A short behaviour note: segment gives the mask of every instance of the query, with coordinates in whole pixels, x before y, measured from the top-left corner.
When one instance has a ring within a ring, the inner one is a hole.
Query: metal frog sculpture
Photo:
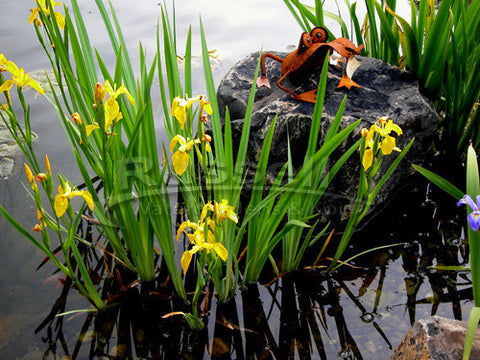
[[[308,102],[315,103],[317,89],[305,92],[301,94],[297,94],[281,85],[281,83],[288,75],[300,72],[311,71],[315,68],[322,65],[328,52],[336,51],[341,57],[338,61],[342,61],[341,58],[345,58],[345,70],[337,88],[345,87],[349,89],[353,86],[361,87],[353,81],[351,77],[360,64],[354,57],[359,54],[363,48],[363,44],[357,47],[349,40],[342,37],[327,43],[328,37],[328,33],[326,29],[322,27],[315,27],[309,33],[303,32],[300,38],[298,48],[289,54],[283,59],[271,53],[264,53],[261,58],[261,75],[257,80],[257,87],[265,86],[270,88],[270,84],[266,74],[265,63],[265,58],[269,57],[281,63],[281,72],[283,74],[277,82],[277,86],[281,89],[291,94],[294,99]]]

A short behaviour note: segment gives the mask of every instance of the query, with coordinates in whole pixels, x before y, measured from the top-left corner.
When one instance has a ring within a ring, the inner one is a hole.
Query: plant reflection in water
[[[329,275],[316,270],[303,270],[289,273],[267,285],[251,284],[240,289],[232,300],[224,304],[218,304],[211,288],[203,295],[201,311],[206,325],[201,331],[191,331],[180,316],[163,317],[174,311],[188,310],[174,297],[164,265],[160,262],[156,282],[138,285],[136,278],[112,262],[107,250],[96,253],[85,247],[83,256],[89,256],[92,273],[98,274],[102,296],[110,305],[107,311],[96,314],[54,316],[65,311],[72,284],[66,279],[60,295],[48,316],[37,329],[46,344],[45,359],[51,354],[67,354],[73,359],[123,359],[138,358],[161,359],[295,359],[386,359],[411,324],[420,317],[444,313],[449,307],[455,319],[462,319],[462,304],[469,311],[472,295],[469,274],[433,269],[434,265],[468,265],[468,246],[459,238],[464,225],[460,215],[444,212],[446,198],[435,202],[417,200],[418,212],[403,216],[397,199],[380,218],[398,219],[393,228],[379,231],[378,224],[382,219],[374,219],[357,235],[355,253],[386,243],[407,242],[405,246],[395,247],[358,258],[352,263]],[[81,229],[87,242],[92,242],[88,221],[84,220]],[[420,191],[400,195],[403,201],[412,202],[407,196],[422,197]],[[390,269],[394,263],[401,263],[404,273],[392,273]],[[373,338],[376,349],[371,349],[365,344]],[[72,330],[73,323],[78,325],[76,330]]]

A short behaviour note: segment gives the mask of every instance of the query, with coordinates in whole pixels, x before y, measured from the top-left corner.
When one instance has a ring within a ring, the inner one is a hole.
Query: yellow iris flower
[[[16,64],[11,61],[7,61],[4,56],[0,54],[4,58],[0,58],[0,67],[1,71],[7,71],[11,73],[12,79],[5,80],[5,81],[0,87],[0,93],[5,91],[9,91],[15,83],[18,87],[29,86],[37,91],[42,94],[44,94],[44,89],[34,80],[25,72],[23,68],[18,68]]]
[[[100,104],[104,101],[105,119],[104,132],[111,135],[111,127],[117,122],[123,118],[123,114],[121,113],[119,104],[116,100],[120,95],[125,94],[132,105],[136,104],[134,98],[124,86],[123,83],[118,89],[115,83],[113,88],[109,81],[105,79],[105,85],[97,83],[94,90],[94,94],[95,102]],[[97,123],[85,125],[84,122],[77,113],[72,114],[72,119],[80,128],[84,126],[87,138],[95,129],[100,129]],[[105,98],[108,93],[109,96],[105,102]]]
[[[110,95],[109,100],[112,99],[116,100],[121,94],[125,94],[132,106],[136,103],[133,97],[129,92],[124,86],[123,83],[118,89],[115,83],[113,87],[112,87],[109,81],[105,79],[105,85],[103,89],[106,93]]]
[[[28,21],[30,25],[33,22],[38,25],[43,25],[38,17],[39,12],[42,10],[45,14],[45,15],[50,16],[50,10],[55,8],[55,6],[61,6],[61,3],[57,3],[53,0],[38,0],[39,8],[38,6],[32,9]],[[65,20],[62,14],[56,11],[53,11],[56,21],[59,27],[63,30],[65,26]],[[49,6],[47,5],[47,1],[49,2]]]
[[[64,185],[65,189],[60,184],[58,188],[58,193],[55,197],[54,204],[54,209],[57,217],[61,217],[67,209],[69,204],[69,200],[74,197],[79,196],[83,198],[87,204],[91,211],[94,209],[94,203],[91,195],[88,191],[72,189],[69,184],[65,183]]]
[[[180,261],[184,274],[187,272],[193,256],[197,251],[206,250],[208,254],[212,250],[225,262],[228,256],[228,251],[223,244],[216,242],[214,232],[217,225],[222,221],[228,218],[237,223],[238,219],[233,207],[228,205],[228,201],[223,199],[220,204],[215,201],[212,203],[210,202],[204,205],[201,213],[200,220],[196,223],[192,222],[188,220],[182,223],[178,229],[176,239],[178,240],[182,232],[185,232],[190,241],[194,245],[191,249],[184,252]],[[213,220],[207,216],[209,211],[213,213]],[[192,234],[185,231],[189,228],[194,231]],[[205,235],[206,227],[208,227],[207,238]]]
[[[180,261],[184,274],[186,273],[191,262],[192,256],[197,252],[201,250],[206,250],[208,254],[212,249],[224,262],[227,258],[228,252],[224,246],[220,243],[215,242],[215,237],[212,231],[215,227],[215,225],[209,218],[203,219],[201,218],[197,224],[190,221],[183,222],[180,226],[177,232],[177,241],[183,231],[185,231],[190,241],[194,246],[189,250],[184,252]],[[209,225],[207,240],[205,240],[205,224]],[[195,233],[191,234],[186,232],[187,227],[193,229]]]
[[[202,216],[206,217],[206,212],[210,210],[213,214],[213,217],[216,224],[218,224],[228,218],[238,224],[238,218],[235,212],[235,208],[229,205],[228,204],[228,200],[224,199],[220,203],[214,202],[213,204],[210,202],[207,203],[202,210]]]
[[[364,138],[365,136],[365,151],[362,160],[362,164],[366,172],[372,165],[375,154],[373,152],[375,132],[381,136],[379,147],[383,155],[388,155],[392,153],[392,151],[401,151],[401,149],[396,146],[396,138],[389,135],[394,132],[398,135],[404,134],[402,130],[398,125],[394,124],[393,120],[386,117],[382,117],[374,124],[368,129],[362,129],[361,133]]]
[[[189,99],[189,101],[192,105],[195,102],[199,102],[200,104],[201,109],[206,111],[205,112],[209,115],[212,115],[212,109],[211,104],[207,99],[205,95],[197,95],[196,97]]]
[[[396,145],[396,139],[390,135],[393,131],[398,135],[402,135],[403,133],[402,129],[397,125],[393,123],[393,120],[386,117],[383,117],[378,120],[379,127],[376,123],[372,126],[376,132],[380,134],[383,138],[380,145],[381,150],[384,155],[388,155],[392,153],[392,151],[401,151]]]
[[[186,99],[179,97],[175,97],[172,104],[171,111],[171,115],[175,117],[180,124],[181,129],[183,129],[185,124],[186,118],[186,111],[190,108],[193,103],[199,102],[200,104],[201,114],[204,109],[206,113],[210,115],[212,114],[212,108],[210,103],[204,95],[199,95],[195,97]]]

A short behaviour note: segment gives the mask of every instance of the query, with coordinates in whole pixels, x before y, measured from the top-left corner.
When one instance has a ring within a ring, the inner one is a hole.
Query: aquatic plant
[[[142,44],[139,50],[139,74],[136,79],[121,29],[112,6],[108,11],[101,0],[95,0],[106,27],[115,60],[113,72],[104,62],[100,53],[92,51],[88,33],[77,0],[71,0],[71,10],[64,5],[65,15],[61,17],[52,10],[59,4],[49,1],[39,3],[30,20],[52,66],[55,77],[47,79],[51,94],[4,57],[0,55],[0,89],[7,101],[0,114],[26,157],[25,171],[37,209],[38,224],[32,229],[41,234],[41,242],[0,207],[0,211],[19,232],[43,251],[60,270],[64,272],[96,309],[103,309],[113,301],[100,297],[87,261],[78,249],[83,246],[135,274],[145,285],[157,278],[157,263],[160,256],[177,295],[185,304],[191,305],[191,313],[174,311],[165,316],[181,314],[193,329],[203,326],[199,311],[205,289],[207,302],[213,287],[220,303],[226,303],[232,298],[240,282],[256,282],[268,259],[279,274],[299,268],[306,251],[320,239],[329,227],[315,219],[315,209],[335,175],[359,147],[363,159],[370,158],[369,169],[362,169],[359,192],[359,203],[349,228],[349,237],[342,240],[333,264],[339,259],[355,228],[366,212],[376,194],[411,145],[407,145],[371,192],[369,188],[380,167],[381,157],[397,149],[391,132],[402,132],[390,121],[380,122],[373,131],[352,144],[329,169],[330,156],[355,129],[360,120],[340,130],[345,98],[322,144],[318,143],[329,62],[324,63],[310,131],[308,146],[302,167],[295,175],[289,149],[289,158],[268,189],[265,182],[275,119],[267,133],[254,174],[253,186],[246,184],[247,172],[245,168],[255,94],[255,83],[251,88],[238,149],[234,150],[230,117],[227,109],[224,122],[220,118],[205,32],[200,20],[200,29],[203,66],[207,95],[193,95],[191,65],[191,31],[187,35],[183,73],[179,70],[175,30],[165,6],[160,7],[162,20],[157,33],[157,50],[152,62],[148,62]],[[53,105],[67,138],[83,183],[75,186],[60,173],[55,194],[51,168],[47,156],[45,171],[41,170],[32,146],[32,133],[29,119],[30,109],[23,99],[21,86],[29,86],[43,94]],[[165,130],[169,139],[168,149],[158,141],[151,92],[155,76],[158,76]],[[11,109],[10,90],[15,83],[24,112],[22,127]],[[80,230],[80,221],[87,221],[91,234],[94,230],[100,239],[87,241]],[[44,188],[51,210],[44,209],[38,183]],[[282,248],[282,258],[277,262],[273,255],[277,246]],[[51,246],[50,231],[58,236],[58,245]],[[109,273],[101,281],[116,275],[122,285],[120,270],[114,275]],[[172,176],[176,181],[176,194],[171,194]],[[55,257],[58,250],[64,253],[63,263]],[[247,197],[246,204],[240,204],[241,194]],[[3,72],[11,73],[12,79],[4,79]],[[173,205],[177,204],[181,210],[174,214]],[[177,244],[180,239],[184,240],[183,250]],[[61,86],[54,90],[54,81]]]
[[[0,204],[0,212],[12,226],[39,249],[67,276],[73,281],[80,293],[98,309],[104,308],[104,304],[93,283],[88,269],[83,260],[76,241],[76,230],[82,215],[87,206],[91,211],[95,207],[90,193],[84,190],[74,189],[64,177],[59,174],[58,194],[54,197],[53,184],[53,176],[48,156],[45,156],[45,171],[41,171],[33,146],[32,139],[33,135],[30,124],[30,107],[25,101],[23,94],[23,86],[30,86],[41,94],[45,93],[43,88],[25,72],[2,54],[0,58],[0,91],[5,95],[6,105],[0,103],[0,116],[13,138],[25,155],[30,165],[24,164],[25,173],[30,186],[30,193],[35,203],[38,223],[30,231],[18,223]],[[12,107],[10,91],[15,84],[17,88],[17,92],[23,112],[23,127]],[[79,213],[75,214],[70,204],[70,199],[77,196],[83,197],[84,201]],[[46,196],[50,210],[43,204],[40,187]],[[12,79],[5,79],[3,72],[11,72]],[[31,234],[36,232],[41,234],[41,241]],[[64,263],[57,257],[61,252]],[[55,236],[59,244],[53,243]]]
[[[470,249],[470,270],[472,279],[472,283],[474,302],[474,306],[471,310],[468,322],[463,357],[464,360],[469,359],[474,336],[480,319],[480,259],[477,255],[480,251],[480,232],[478,231],[479,221],[478,205],[480,190],[480,179],[477,158],[474,148],[470,145],[467,152],[466,171],[466,194],[445,179],[417,165],[413,165],[414,168],[433,183],[452,196],[456,199],[461,199],[457,202],[457,206],[467,204],[467,218],[469,225],[467,229],[468,233],[468,241]],[[450,267],[446,267],[452,270],[465,270],[464,268]],[[476,203],[472,200],[476,198]]]
[[[390,135],[393,132],[400,136],[403,133],[400,127],[387,117],[381,118],[368,129],[364,128],[361,132],[362,136],[361,143],[359,149],[360,161],[362,165],[360,167],[359,182],[356,199],[344,232],[342,236],[331,264],[328,269],[331,272],[342,265],[342,263],[337,263],[347,247],[356,228],[366,215],[377,194],[394,171],[400,162],[413,144],[415,138],[412,138],[403,150],[399,149],[396,145],[396,138]],[[385,171],[382,167],[383,157],[390,154],[394,151],[400,153]]]
[[[439,125],[443,130],[441,142],[446,149],[460,154],[465,153],[471,140],[477,150],[480,145],[479,121],[480,115],[477,105],[480,94],[480,63],[478,55],[480,46],[475,40],[475,35],[480,27],[480,3],[466,0],[452,0],[442,1],[436,11],[435,0],[420,0],[416,8],[415,2],[411,2],[411,20],[407,21],[395,13],[396,0],[365,0],[367,13],[362,23],[359,17],[356,2],[345,1],[348,7],[352,27],[351,32],[339,15],[324,11],[322,1],[315,1],[315,7],[306,6],[297,0],[283,0],[303,30],[308,31],[315,26],[323,25],[325,15],[333,18],[340,24],[343,36],[365,46],[362,55],[381,59],[392,64],[409,70],[418,79],[423,90],[435,103],[437,111],[442,116]]]
[[[246,262],[243,281],[247,283],[257,281],[265,264],[269,259],[277,274],[291,271],[299,268],[301,261],[306,250],[317,242],[327,229],[328,225],[321,230],[317,230],[318,220],[311,225],[307,224],[308,220],[315,217],[315,208],[320,201],[333,178],[346,161],[355,151],[358,146],[358,142],[351,146],[333,165],[329,170],[326,166],[332,153],[351,133],[358,124],[359,120],[339,132],[339,127],[346,99],[345,98],[321,146],[317,147],[319,130],[327,80],[328,66],[328,60],[323,65],[310,131],[308,146],[302,168],[294,175],[291,160],[290,149],[288,149],[289,161],[279,172],[269,191],[269,195],[262,199],[262,194],[264,190],[265,170],[268,158],[268,152],[262,151],[252,193],[246,212],[250,217],[247,229],[243,224],[240,234],[246,233],[247,240],[246,253]],[[282,245],[281,270],[277,268],[275,260],[271,254],[278,243]],[[270,146],[275,120],[272,125],[266,137],[264,148]],[[287,171],[289,184],[283,187],[279,186]],[[257,217],[250,216],[259,208],[261,209]],[[308,229],[306,236],[302,237],[304,229]],[[287,220],[286,224],[282,225],[283,218]]]

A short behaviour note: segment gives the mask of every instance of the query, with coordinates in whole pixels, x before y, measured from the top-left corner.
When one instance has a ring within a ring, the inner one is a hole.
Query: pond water
[[[356,268],[344,267],[337,273],[328,277],[316,271],[302,272],[285,277],[267,286],[259,285],[239,290],[235,303],[217,307],[213,299],[207,328],[198,334],[182,332],[177,325],[168,329],[160,319],[162,310],[131,296],[117,313],[94,319],[85,314],[49,321],[50,308],[66,299],[57,277],[49,263],[37,270],[43,255],[0,218],[0,359],[109,358],[212,358],[239,359],[248,358],[269,359],[387,359],[415,320],[435,314],[449,318],[466,319],[471,307],[471,285],[466,275],[432,270],[428,266],[465,264],[468,260],[468,251],[462,238],[463,214],[455,209],[455,201],[444,196],[420,178],[413,185],[401,190],[386,210],[354,237],[353,253],[385,244],[407,243],[360,258],[354,263]],[[282,51],[297,43],[299,27],[281,2],[272,7],[272,1],[196,1],[180,0],[175,2],[179,43],[186,36],[187,24],[192,24],[192,34],[198,34],[198,17],[201,13],[209,47],[216,50],[220,58],[214,62],[214,74],[217,84],[230,67],[249,53],[261,49]],[[0,52],[29,72],[48,67],[48,63],[27,20],[33,1],[0,2]],[[29,91],[28,98],[32,107],[32,127],[39,136],[36,148],[39,155],[48,153],[55,171],[62,171],[73,183],[80,178],[73,168],[64,134],[49,103]],[[158,1],[137,1],[115,0],[115,7],[132,55],[136,53],[139,39],[152,55],[155,48],[155,32],[160,9]],[[23,171],[17,171],[9,179],[0,181],[0,203],[28,228],[36,222],[34,207],[21,182],[25,181]],[[81,1],[82,11],[96,47],[102,52],[107,50],[102,24],[93,1]],[[82,309],[89,306],[75,291],[69,291],[68,309]],[[198,77],[194,78],[195,90],[203,92],[201,65],[198,57]],[[194,36],[194,54],[200,54],[198,36]],[[400,9],[404,17],[408,10]],[[107,326],[117,330],[108,332]]]

